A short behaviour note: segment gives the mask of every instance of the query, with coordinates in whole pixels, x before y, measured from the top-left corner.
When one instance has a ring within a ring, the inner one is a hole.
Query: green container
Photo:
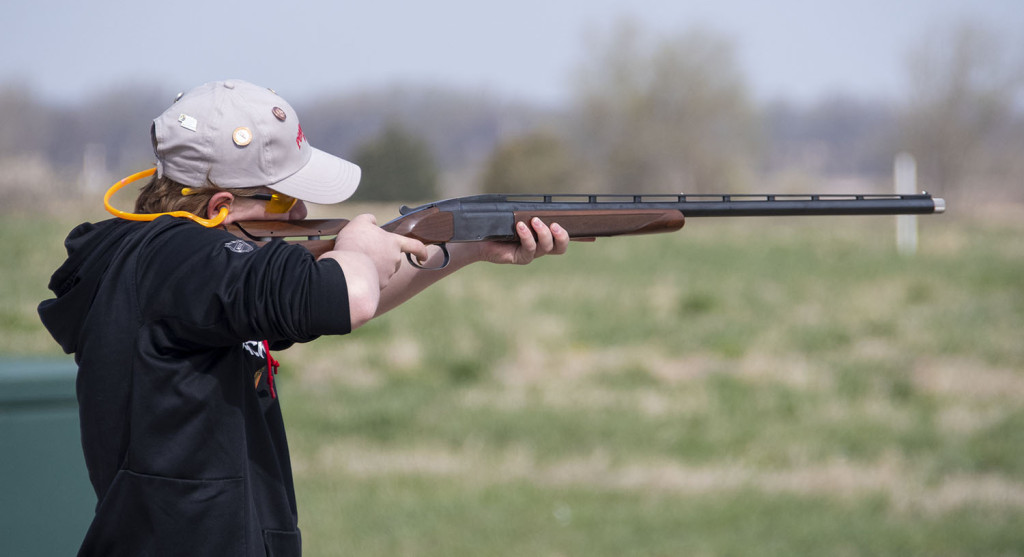
[[[97,498],[88,480],[80,442],[78,408],[75,393],[76,366],[69,360],[0,360],[0,476],[4,484],[0,498],[0,554],[16,556],[75,555],[92,519]]]

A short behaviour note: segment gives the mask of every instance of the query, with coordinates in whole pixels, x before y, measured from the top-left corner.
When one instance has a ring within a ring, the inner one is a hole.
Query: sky
[[[446,0],[418,1],[376,0],[357,2],[338,0],[174,0],[157,2],[142,0],[14,0],[3,9],[4,32],[0,34],[0,85],[19,82],[47,101],[71,103],[127,84],[167,88],[170,95],[214,79],[239,78],[270,87],[290,99],[311,98],[326,92],[348,91],[397,83],[424,83],[486,92],[513,99],[552,104],[564,102],[570,93],[572,69],[586,56],[584,37],[628,16],[654,36],[678,34],[697,26],[734,41],[739,67],[756,99],[808,102],[836,93],[896,100],[906,91],[906,52],[929,32],[966,17],[993,30],[1024,60],[1024,4],[1019,0]]]

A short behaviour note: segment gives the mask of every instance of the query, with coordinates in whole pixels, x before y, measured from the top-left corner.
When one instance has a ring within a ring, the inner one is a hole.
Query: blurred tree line
[[[698,28],[658,37],[626,19],[589,37],[585,57],[574,70],[571,101],[567,107],[541,107],[480,93],[411,86],[321,95],[311,99],[294,98],[282,84],[273,84],[301,113],[306,134],[318,148],[352,159],[364,168],[364,180],[358,200],[418,201],[479,192],[550,192],[691,193],[761,191],[820,192],[830,188],[890,191],[893,157],[903,150],[917,157],[921,188],[948,197],[998,191],[1000,198],[1024,201],[1024,93],[1024,60],[1009,58],[999,38],[966,21],[931,33],[907,54],[908,95],[901,103],[836,95],[808,105],[777,101],[757,106],[752,100],[730,39]],[[0,87],[0,109],[7,119],[0,129],[0,190],[9,209],[40,200],[98,194],[117,178],[153,164],[148,122],[169,105],[175,92],[134,86],[107,91],[72,107],[41,104],[28,88],[11,84]]]

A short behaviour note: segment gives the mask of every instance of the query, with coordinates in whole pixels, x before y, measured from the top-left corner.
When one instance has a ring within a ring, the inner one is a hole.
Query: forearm
[[[322,255],[320,259],[329,258],[338,262],[345,276],[352,330],[354,330],[374,317],[381,301],[381,294],[378,271],[369,257],[359,252],[343,251],[329,251]]]
[[[468,265],[481,259],[480,243],[466,243],[448,245],[450,257],[449,264],[442,269],[435,270],[419,269],[412,266],[408,261],[404,261],[401,268],[392,278],[390,284],[380,292],[380,302],[377,307],[376,316],[381,315],[402,304],[443,278]],[[438,267],[443,260],[443,254],[439,247],[433,246],[430,250],[430,256],[426,262],[421,262],[423,267]]]
[[[535,217],[530,224],[518,223],[516,229],[520,242],[477,242],[455,243],[448,246],[451,259],[448,265],[439,270],[417,269],[405,261],[388,286],[382,290],[376,315],[380,315],[400,305],[439,280],[476,261],[488,261],[494,263],[524,265],[545,254],[560,254],[565,252],[570,239],[567,232],[557,224],[552,224],[550,228]],[[438,267],[443,259],[443,254],[439,248],[430,248],[430,255],[423,267]]]

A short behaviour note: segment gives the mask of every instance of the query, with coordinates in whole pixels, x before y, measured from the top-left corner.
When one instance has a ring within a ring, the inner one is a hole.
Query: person
[[[279,402],[285,388],[275,376],[280,365],[271,352],[323,336],[349,333],[459,268],[478,261],[523,265],[542,255],[565,253],[570,237],[558,224],[517,223],[518,243],[469,243],[450,246],[451,263],[442,271],[420,271],[404,260],[408,253],[427,266],[437,265],[440,249],[382,230],[370,214],[357,216],[338,234],[333,250],[316,259],[301,246],[276,241],[259,248],[228,233],[221,225],[235,221],[301,219],[307,215],[306,202],[332,204],[350,197],[361,179],[357,165],[311,147],[291,106],[271,90],[240,80],[206,83],[182,95],[151,124],[156,164],[152,180],[139,191],[134,214],[77,226],[64,242],[69,256],[48,283],[55,296],[38,305],[41,320],[66,353],[75,353],[82,446],[90,479],[99,500],[80,555],[300,555],[301,541],[287,443]]]

